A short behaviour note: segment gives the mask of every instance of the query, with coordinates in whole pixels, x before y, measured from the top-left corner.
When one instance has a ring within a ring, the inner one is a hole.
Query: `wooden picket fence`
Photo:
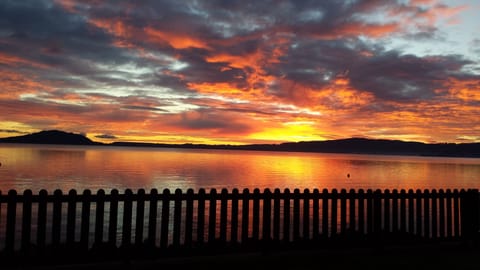
[[[276,189],[272,192],[268,189],[251,191],[234,189],[230,192],[223,188],[219,194],[214,188],[207,192],[202,188],[195,193],[191,188],[185,193],[178,189],[172,194],[167,188],[161,194],[154,188],[147,194],[142,188],[135,193],[128,188],[122,195],[115,189],[108,194],[102,189],[94,194],[88,189],[79,194],[74,189],[64,195],[60,189],[49,195],[45,189],[34,195],[29,189],[20,194],[11,189],[7,194],[0,193],[0,246],[4,254],[19,252],[26,254],[31,251],[59,247],[65,249],[73,245],[78,250],[90,250],[99,245],[112,248],[127,247],[151,247],[157,249],[194,248],[208,246],[224,247],[231,246],[254,246],[261,242],[282,243],[310,242],[319,243],[333,239],[373,239],[381,241],[391,235],[397,235],[399,240],[407,238],[429,240],[475,240],[479,230],[479,193],[477,189],[461,190],[383,190],[325,190],[280,190]]]

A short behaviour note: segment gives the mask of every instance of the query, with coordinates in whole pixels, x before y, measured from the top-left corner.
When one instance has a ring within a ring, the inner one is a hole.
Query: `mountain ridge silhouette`
[[[192,144],[188,143],[182,144],[149,143],[133,142],[115,142],[108,144],[93,141],[83,135],[56,130],[49,130],[25,135],[2,138],[0,138],[0,143],[20,143],[43,144],[87,145],[117,146],[140,147],[186,148],[199,149],[215,149],[238,150],[267,151],[300,152],[341,153],[366,154],[401,155],[432,156],[459,157],[480,157],[480,143],[438,143],[430,144],[419,142],[381,139],[355,138],[340,139],[336,140],[288,142],[277,144],[258,144],[236,145],[221,144],[217,145],[201,144]]]

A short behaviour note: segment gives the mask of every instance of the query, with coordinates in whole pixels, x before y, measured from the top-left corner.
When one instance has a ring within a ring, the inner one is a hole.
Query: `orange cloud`
[[[15,66],[28,66],[38,68],[49,68],[49,66],[41,63],[35,62],[22,58],[12,55],[5,54],[0,52],[0,65],[4,65]]]
[[[338,30],[340,36],[351,35],[364,35],[370,37],[376,38],[385,36],[399,31],[400,27],[397,23],[377,24],[366,24],[358,23],[356,24],[349,24],[345,25]]]
[[[0,99],[16,99],[20,97],[20,95],[30,93],[35,93],[39,91],[51,91],[53,88],[35,80],[35,76],[27,76],[26,74],[18,73],[4,69],[0,69],[0,88],[3,91],[0,91]]]
[[[208,57],[207,56],[205,60],[210,63],[221,63],[223,62],[228,63],[229,67],[242,69],[248,67],[256,67],[258,66],[258,62],[261,58],[262,60],[262,55],[260,51],[256,51],[256,52],[246,55],[235,55],[221,54],[213,55]]]
[[[153,43],[168,43],[172,47],[176,49],[184,49],[192,47],[196,48],[211,49],[206,42],[200,39],[198,39],[192,36],[187,34],[171,32],[163,31],[158,30],[151,27],[146,27],[143,29],[147,37],[148,40]]]
[[[445,83],[448,87],[448,91],[451,97],[458,99],[465,102],[471,102],[480,101],[480,81],[476,80],[460,80],[451,78]]]

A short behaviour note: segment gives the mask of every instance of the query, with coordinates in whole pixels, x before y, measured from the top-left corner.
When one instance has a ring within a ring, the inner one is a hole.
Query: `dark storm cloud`
[[[377,56],[364,59],[353,66],[349,74],[353,87],[366,91],[371,92],[381,99],[400,101],[412,101],[432,98],[436,95],[435,89],[445,89],[444,80],[450,77],[456,77],[461,76],[461,69],[466,65],[472,63],[459,56],[441,56],[419,57],[412,55],[400,55],[399,52],[387,52]]]
[[[216,133],[225,134],[243,134],[253,129],[250,124],[246,124],[239,119],[234,116],[226,114],[219,112],[214,109],[198,109],[192,111],[183,113],[178,116],[179,119],[176,118],[171,120],[168,124],[175,127],[190,130],[208,130],[212,131]]]
[[[135,110],[155,111],[161,112],[161,111],[165,112],[167,111],[159,108],[154,107],[140,106],[133,105],[129,105],[127,106],[122,107],[122,109]]]
[[[95,138],[106,139],[118,139],[118,137],[114,135],[108,134],[103,134],[99,135],[96,135]]]
[[[356,89],[372,93],[379,98],[385,100],[404,102],[433,98],[436,94],[434,90],[444,88],[444,80],[449,77],[458,78],[473,77],[478,79],[478,76],[465,73],[462,69],[473,62],[459,55],[441,55],[420,57],[413,55],[405,55],[398,51],[387,51],[383,48],[378,46],[370,46],[358,40],[350,39],[342,39],[333,41],[300,41],[296,43],[296,47],[290,49],[288,54],[283,57],[283,66],[270,72],[284,73],[291,80],[307,86],[320,89],[328,84],[338,76],[344,76],[349,79],[352,86]]]
[[[20,134],[25,134],[28,132],[23,132],[18,130],[10,129],[0,129],[0,132],[5,133]]]

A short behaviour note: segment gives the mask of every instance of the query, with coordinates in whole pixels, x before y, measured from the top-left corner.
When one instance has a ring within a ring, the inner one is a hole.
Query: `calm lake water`
[[[128,188],[135,190],[142,188],[173,189],[226,188],[230,190],[234,188],[261,188],[288,188],[369,189],[401,189],[480,188],[480,159],[464,158],[339,154],[309,153],[293,153],[246,151],[147,148],[86,146],[28,145],[8,144],[0,144],[0,190],[5,194],[10,188],[20,191],[31,189],[35,192],[44,189],[53,192],[56,188],[66,192],[73,188],[79,190],[90,189],[94,191],[102,188],[109,192],[113,187],[122,191]]]

